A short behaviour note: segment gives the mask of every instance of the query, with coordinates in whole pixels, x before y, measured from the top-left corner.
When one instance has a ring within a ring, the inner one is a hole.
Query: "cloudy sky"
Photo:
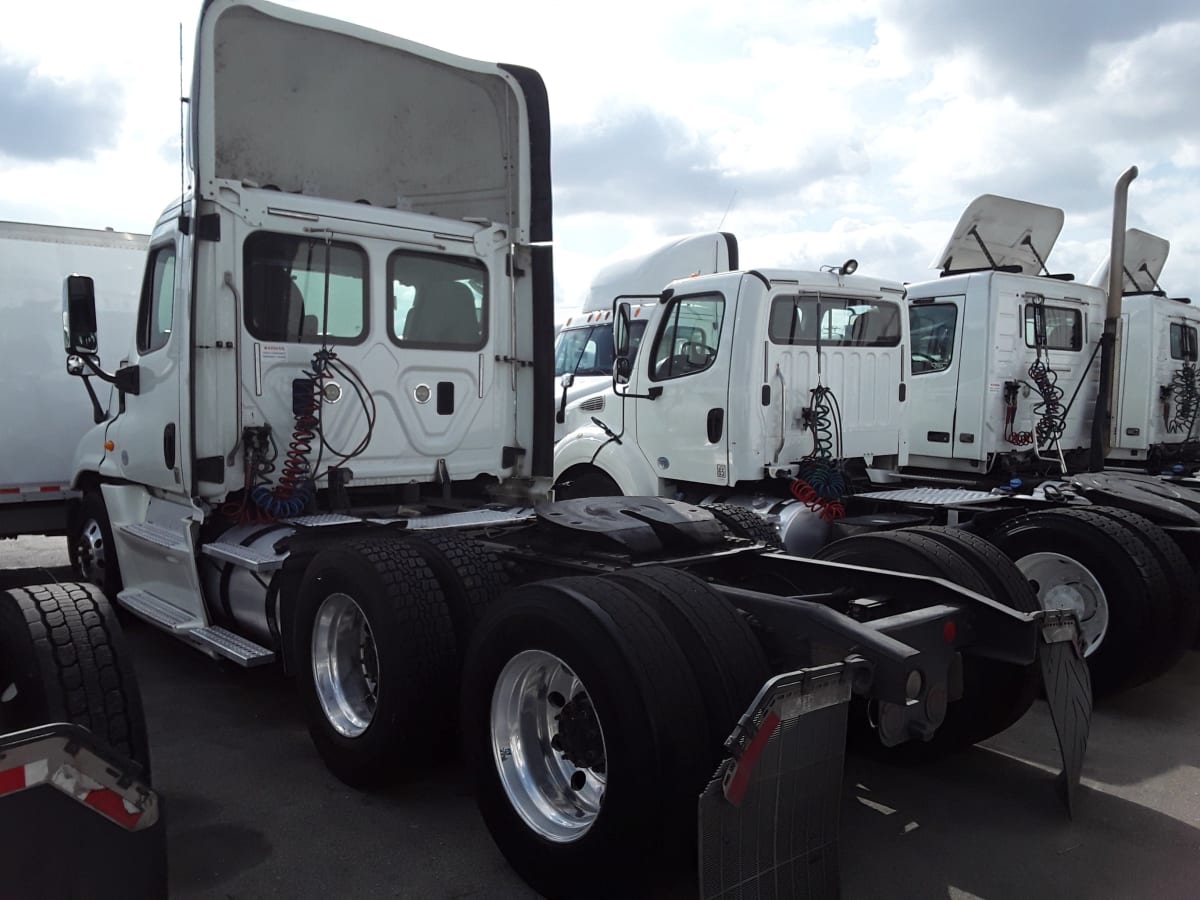
[[[998,193],[1062,207],[1067,221],[1049,268],[1088,277],[1107,250],[1113,181],[1128,164],[1142,170],[1130,193],[1130,224],[1168,237],[1173,245],[1162,283],[1170,293],[1200,295],[1200,7],[1192,0],[1145,0],[1135,9],[1114,0],[1011,0],[1004,5],[976,0],[761,0],[746,7],[693,0],[583,4],[529,0],[518,5],[462,0],[452,5],[361,0],[292,0],[297,5],[472,57],[527,65],[540,71],[548,86],[553,124],[556,260],[560,317],[579,304],[593,273],[606,262],[672,234],[722,227],[739,235],[743,265],[812,267],[856,256],[863,271],[907,281],[924,279],[965,203],[982,192]],[[183,23],[187,71],[199,0],[125,0],[120,4],[10,0],[0,35],[0,219],[145,231],[179,185],[179,23]]]

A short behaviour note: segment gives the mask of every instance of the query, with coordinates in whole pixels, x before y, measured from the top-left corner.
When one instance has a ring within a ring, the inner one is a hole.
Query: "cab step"
[[[202,650],[224,657],[247,668],[267,664],[275,661],[275,653],[220,626],[207,625],[195,615],[146,590],[127,589],[118,593],[118,601],[121,606],[149,622],[191,643]]]
[[[267,573],[279,569],[287,559],[287,554],[266,553],[247,546],[225,542],[215,542],[203,545],[202,552],[209,556],[249,570],[255,573]]]

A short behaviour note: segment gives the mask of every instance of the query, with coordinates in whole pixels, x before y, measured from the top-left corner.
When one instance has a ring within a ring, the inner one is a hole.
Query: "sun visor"
[[[450,218],[478,218],[509,225],[516,240],[531,240],[531,204],[549,216],[549,185],[530,185],[533,166],[547,183],[550,172],[536,161],[548,152],[548,117],[544,89],[535,72],[465,59],[375,31],[267,3],[218,0],[206,3],[199,23],[192,97],[192,154],[200,197],[218,199],[223,184],[249,184],[292,193],[403,209]]]
[[[946,247],[930,266],[946,274],[956,271],[1016,266],[1025,274],[1038,274],[1043,270],[1037,259],[1047,260],[1063,225],[1064,215],[1062,209],[986,194],[975,199],[963,213]]]
[[[1170,244],[1166,239],[1138,229],[1128,229],[1125,234],[1123,294],[1148,292],[1155,290],[1169,254]],[[1108,289],[1109,263],[1106,258],[1089,279],[1089,284]]]

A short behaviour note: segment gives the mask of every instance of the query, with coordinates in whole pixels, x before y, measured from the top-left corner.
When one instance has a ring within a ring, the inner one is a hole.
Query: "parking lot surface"
[[[847,759],[841,835],[843,889],[849,898],[1200,898],[1200,653],[1192,652],[1169,675],[1106,702],[1096,711],[1076,817],[1072,822],[1054,794],[1057,741],[1043,703],[1014,727],[982,747],[935,765],[902,768],[852,756]],[[165,799],[172,898],[535,898],[508,868],[477,815],[462,768],[454,757],[385,790],[366,793],[347,788],[327,773],[310,744],[291,683],[274,669],[245,670],[216,663],[147,625],[132,622],[127,628],[146,705],[156,787]],[[25,538],[0,545],[0,588],[70,578],[62,540]],[[695,886],[684,883],[677,896],[689,896]]]

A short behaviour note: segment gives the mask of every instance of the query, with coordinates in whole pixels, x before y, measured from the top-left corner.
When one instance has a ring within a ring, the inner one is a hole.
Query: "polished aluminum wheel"
[[[78,534],[75,547],[77,563],[80,575],[87,581],[100,587],[104,587],[107,564],[107,548],[100,522],[93,518],[89,518],[83,524]]]
[[[340,734],[349,738],[359,737],[370,725],[376,709],[379,677],[379,663],[377,650],[367,619],[354,599],[343,593],[332,593],[320,604],[313,626],[311,644],[314,684],[318,700],[329,723]]]
[[[1053,552],[1037,552],[1016,560],[1017,567],[1036,590],[1041,606],[1046,609],[1060,609],[1074,611],[1078,619],[1085,656],[1091,655],[1103,642],[1109,623],[1109,610],[1105,593],[1094,575],[1076,559]]]
[[[607,782],[607,762],[602,728],[584,684],[559,657],[542,650],[526,650],[513,657],[501,671],[492,695],[491,726],[493,752],[500,779],[510,803],[527,825],[542,837],[561,844],[581,839],[596,821],[603,804]]]

